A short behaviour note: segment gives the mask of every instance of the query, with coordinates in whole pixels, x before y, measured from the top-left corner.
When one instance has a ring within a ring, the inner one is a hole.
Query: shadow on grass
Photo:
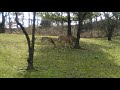
[[[31,78],[31,72],[34,72],[32,71],[27,71],[26,69],[24,76],[24,78]]]
[[[37,67],[37,71],[26,72],[24,75],[25,78],[61,78],[115,78],[120,77],[120,66],[114,63],[113,59],[116,59],[109,55],[111,54],[104,52],[103,49],[106,50],[107,50],[105,46],[95,44],[91,43],[87,44],[86,42],[81,42],[82,48],[86,49],[85,50],[77,49],[69,49],[51,48],[47,48],[35,47],[35,53],[34,62],[34,66]],[[118,44],[120,45],[119,42]],[[114,41],[113,43],[115,43]]]
[[[35,69],[31,70],[27,70],[26,68],[28,67],[24,67],[24,68],[19,69],[21,68],[18,69],[17,77],[21,78],[34,78],[32,74],[38,71],[35,66]],[[32,76],[33,77],[31,77],[31,76]]]

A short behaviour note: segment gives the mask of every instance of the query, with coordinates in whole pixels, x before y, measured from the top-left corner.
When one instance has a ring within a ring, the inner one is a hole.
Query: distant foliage
[[[47,19],[42,19],[42,20],[40,25],[45,28],[51,27],[51,20]]]

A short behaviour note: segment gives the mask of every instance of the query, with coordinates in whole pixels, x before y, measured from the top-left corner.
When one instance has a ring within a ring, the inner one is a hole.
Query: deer
[[[56,45],[54,41],[51,37],[42,37],[41,39],[41,43],[45,42],[45,43],[49,42],[53,44],[55,48],[56,46]]]
[[[68,43],[69,47],[69,48],[74,46],[76,41],[76,37],[72,36],[59,36],[58,39],[59,44],[60,43],[64,43],[64,45],[66,48]]]

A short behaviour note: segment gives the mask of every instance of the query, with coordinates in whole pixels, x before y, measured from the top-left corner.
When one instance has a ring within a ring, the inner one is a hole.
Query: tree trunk
[[[63,14],[63,12],[61,12],[61,28],[63,31],[64,28],[64,24],[63,26],[64,23],[63,18],[62,20]]]
[[[98,20],[97,19],[98,16],[95,17],[97,23]]]
[[[83,21],[82,16],[80,11],[78,14],[79,25],[78,23],[78,27],[77,36],[76,42],[74,47],[75,49],[79,49],[80,47],[80,42],[79,44],[80,38],[80,33],[82,29],[82,23]]]
[[[4,12],[2,12],[2,18],[1,29],[0,33],[5,33],[5,19]]]
[[[104,12],[104,14],[106,22],[106,27],[108,32],[107,37],[108,37],[108,41],[111,41],[112,39],[112,34],[116,24],[115,24],[114,20],[110,17],[109,18],[109,14]]]
[[[21,28],[26,37],[28,45],[29,55],[28,59],[27,62],[28,60],[28,65],[27,70],[35,69],[33,67],[33,52],[34,48],[31,48],[34,46],[33,43],[31,47],[30,43],[30,39],[27,32],[26,33],[25,29],[21,23],[19,23],[18,18],[18,14],[16,13],[15,12],[16,16],[15,20],[17,24],[17,26],[18,24]],[[34,31],[34,30],[33,29],[33,31]],[[34,34],[34,33],[33,32],[33,34]],[[33,36],[32,35],[32,37],[33,37]]]
[[[34,48],[30,47],[29,52],[29,56],[27,61],[28,63],[27,70],[31,70],[34,69],[33,64],[33,49]]]
[[[93,22],[91,17],[90,19],[90,29],[92,32],[93,26],[93,24],[92,26]],[[96,21],[96,23],[97,23],[97,22]]]
[[[18,25],[16,25],[17,31],[18,29]]]
[[[68,36],[72,36],[71,29],[71,21],[70,16],[70,12],[67,12],[68,18],[68,29],[67,34]]]
[[[37,19],[37,28],[39,25],[38,21],[39,23],[38,15],[36,21]]]
[[[33,61],[34,51],[34,47],[35,35],[35,20],[36,12],[34,12],[33,15],[33,24],[32,37],[32,44],[29,52],[28,65],[27,69],[29,70],[34,69],[33,65]]]
[[[112,39],[113,28],[109,28],[108,31],[108,41],[111,41]]]
[[[116,26],[115,21],[110,18],[106,21],[108,21],[107,24],[108,36],[107,34],[108,38],[108,41],[111,41],[112,40],[112,36],[114,29]]]
[[[102,22],[102,20],[103,20],[101,15],[100,17]]]

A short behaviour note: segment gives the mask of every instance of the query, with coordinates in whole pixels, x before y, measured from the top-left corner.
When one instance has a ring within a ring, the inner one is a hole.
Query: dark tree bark
[[[68,20],[68,27],[67,36],[72,36],[71,29],[71,21],[70,16],[70,12],[67,12]]]
[[[96,23],[98,21],[97,17],[99,16],[97,16],[95,17]]]
[[[78,26],[77,37],[76,42],[74,47],[75,49],[79,49],[80,47],[80,43],[79,42],[80,38],[80,34],[82,27],[82,22],[81,13],[79,11],[78,16],[78,22],[79,22]]]
[[[2,12],[2,21],[1,26],[0,30],[1,28],[0,33],[5,33],[5,19],[4,12]]]
[[[36,22],[37,20],[37,28],[39,24],[38,22],[39,20],[37,15]]]
[[[115,27],[114,23],[113,25],[109,25],[108,28],[108,41],[111,41],[112,39],[112,35]]]
[[[113,30],[109,29],[108,34],[108,40],[111,41],[112,39],[112,31]]]
[[[30,39],[28,35],[28,34],[25,29],[21,23],[19,23],[18,18],[17,12],[16,14],[15,12],[16,16],[15,20],[17,24],[17,26],[18,24],[21,28],[26,37],[28,45],[29,55],[28,59],[27,62],[28,60],[28,65],[27,70],[31,70],[34,69],[33,64],[34,48],[34,42],[35,28],[35,16],[36,14],[35,11],[33,16],[34,16],[33,24],[32,37],[32,43],[30,45]]]
[[[77,49],[81,48],[80,47],[80,33],[83,27],[83,23],[82,25],[84,18],[85,20],[85,17],[87,13],[83,12],[78,12],[78,22],[79,22],[78,26],[77,37],[74,48]]]
[[[28,65],[27,69],[29,70],[34,69],[33,65],[33,61],[34,51],[34,47],[35,35],[35,20],[36,12],[34,12],[33,15],[33,23],[32,36],[32,44],[30,49],[29,52]]]

